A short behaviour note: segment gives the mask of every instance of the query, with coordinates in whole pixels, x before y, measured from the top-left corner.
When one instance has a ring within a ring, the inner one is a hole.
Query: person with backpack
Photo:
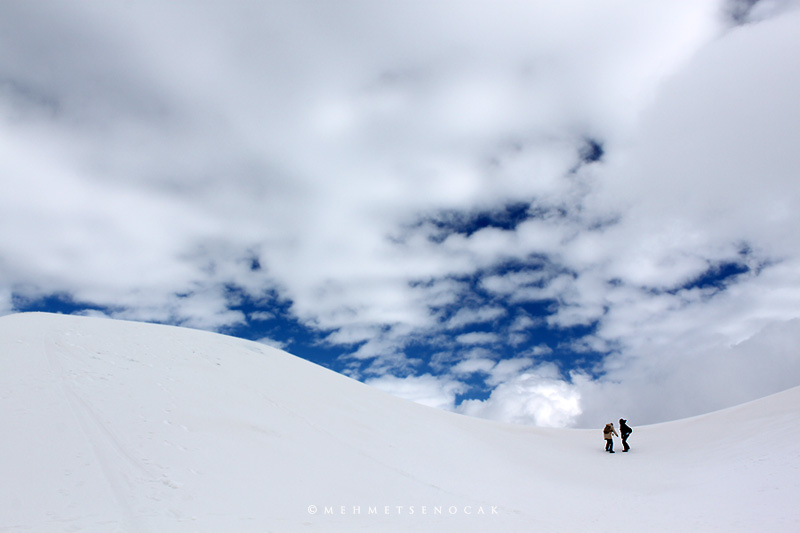
[[[630,447],[627,442],[628,438],[632,432],[632,428],[627,425],[627,421],[624,419],[619,420],[620,427],[620,431],[623,447],[623,452],[629,451]]]
[[[607,423],[603,431],[604,439],[606,440],[606,444],[605,451],[611,453],[615,453],[613,450],[613,439],[612,441],[613,436],[618,436],[614,428],[613,423]]]

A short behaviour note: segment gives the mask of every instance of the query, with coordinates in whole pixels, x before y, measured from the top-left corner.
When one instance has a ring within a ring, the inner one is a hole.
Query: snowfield
[[[448,413],[401,400],[276,349],[252,342],[196,330],[102,319],[44,314],[24,314],[0,317],[0,531],[174,532],[419,531],[575,532],[588,531],[800,531],[800,387],[741,406],[693,418],[649,426],[634,427],[630,453],[605,454],[601,428],[582,430],[512,426]],[[625,413],[609,413],[608,421],[615,421]]]

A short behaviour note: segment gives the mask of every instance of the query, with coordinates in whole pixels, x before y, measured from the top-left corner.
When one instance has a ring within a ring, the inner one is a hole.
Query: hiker
[[[608,423],[605,427],[603,431],[604,438],[606,441],[606,445],[605,450],[611,453],[615,453],[613,450],[613,443],[612,436],[618,436],[618,435],[614,428],[613,423]]]
[[[632,432],[632,428],[627,425],[627,421],[624,419],[620,419],[619,423],[621,438],[623,446],[623,452],[627,452],[630,448],[627,442],[627,438],[629,437]]]

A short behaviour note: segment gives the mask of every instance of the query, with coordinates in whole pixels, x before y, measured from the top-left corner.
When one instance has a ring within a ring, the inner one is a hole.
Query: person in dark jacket
[[[612,441],[613,436],[618,436],[614,428],[613,423],[607,423],[603,431],[604,439],[606,440],[606,444],[605,451],[611,453],[615,453],[613,450],[613,439]]]
[[[624,419],[619,419],[621,439],[623,446],[623,452],[627,452],[630,448],[627,442],[628,438],[632,432],[632,429],[627,425],[627,421]]]

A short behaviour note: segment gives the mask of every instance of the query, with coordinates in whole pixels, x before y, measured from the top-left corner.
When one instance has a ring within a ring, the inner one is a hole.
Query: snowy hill
[[[279,531],[619,531],[799,531],[800,523],[800,387],[746,405],[695,418],[633,429],[631,454],[605,454],[600,430],[560,430],[513,426],[459,416],[400,400],[273,348],[225,336],[181,328],[58,315],[26,314],[0,317],[0,531]]]

